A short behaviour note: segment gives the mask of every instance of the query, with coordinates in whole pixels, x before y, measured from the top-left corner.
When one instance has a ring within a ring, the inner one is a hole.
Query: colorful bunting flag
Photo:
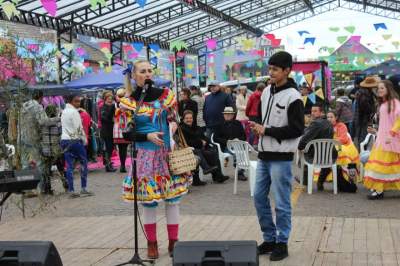
[[[306,106],[307,101],[308,97],[306,96],[302,96],[302,98],[304,106]]]
[[[188,71],[189,70],[193,70],[194,66],[194,64],[189,63],[187,66]]]
[[[243,50],[248,51],[250,51],[253,47],[254,49],[255,41],[252,39],[243,39],[241,43],[242,47],[243,45]]]
[[[338,35],[337,40],[340,44],[342,44],[347,40],[348,36],[339,36]]]
[[[383,34],[382,36],[384,40],[389,40],[392,36],[392,34]]]
[[[142,8],[144,8],[146,4],[147,0],[136,0],[137,4]]]
[[[161,49],[160,48],[159,44],[150,44],[148,45],[150,49],[156,52],[157,52]]]
[[[263,37],[267,39],[273,41],[271,40],[275,39],[275,35],[273,34],[264,34]]]
[[[177,57],[181,58],[185,57],[186,53],[181,51],[182,52],[177,52]]]
[[[314,77],[313,73],[307,73],[309,74],[305,74],[304,77],[306,81],[310,88],[311,87],[312,87],[314,79]]]
[[[64,43],[63,46],[64,49],[68,52],[72,51],[73,50],[75,45],[72,43]]]
[[[224,56],[233,56],[235,52],[235,51],[231,49],[228,49],[224,51]]]
[[[313,45],[314,45],[316,38],[314,37],[307,37],[306,39],[305,37],[304,44],[311,43]]]
[[[17,10],[15,4],[11,2],[3,2],[1,5],[2,8],[4,12],[8,19],[10,19],[14,16],[19,16],[20,14],[19,10]]]
[[[128,58],[131,59],[135,59],[139,57],[139,53],[137,52],[132,52],[128,53]]]
[[[187,49],[187,45],[184,41],[178,40],[170,42],[170,51],[176,51],[178,52],[182,50]]]
[[[316,94],[313,92],[308,95],[308,99],[310,99],[310,100],[314,105],[316,102]]]
[[[392,44],[396,49],[398,49],[400,45],[400,42],[398,41],[393,41]]]
[[[281,39],[275,39],[271,40],[271,45],[274,49],[275,48],[279,47],[281,43]]]
[[[304,30],[300,31],[298,31],[298,32],[301,37],[305,34],[310,34],[308,31]]]
[[[109,65],[105,68],[104,72],[107,73],[111,73],[112,71],[112,67],[113,66]]]
[[[52,16],[55,17],[56,15],[57,9],[57,5],[56,0],[41,0],[42,5],[45,10]]]
[[[76,54],[81,57],[85,55],[86,53],[85,49],[80,47],[79,47],[75,49]]]
[[[385,23],[378,23],[374,24],[374,27],[377,32],[380,28],[381,29],[387,30],[387,27]]]
[[[206,45],[208,49],[212,50],[216,49],[217,45],[217,40],[215,39],[209,39],[207,40],[206,41]]]
[[[133,42],[132,45],[134,49],[138,52],[139,52],[143,49],[144,45],[142,42]]]
[[[345,29],[345,30],[350,33],[353,34],[355,30],[355,26],[347,26],[343,28]]]
[[[102,7],[106,7],[107,5],[106,0],[89,0],[91,7],[92,11],[93,10],[97,9],[97,6],[100,5]]]
[[[338,27],[329,27],[329,30],[333,32],[337,32],[341,29]]]
[[[317,96],[323,100],[325,99],[324,94],[322,89],[318,89],[315,93]]]

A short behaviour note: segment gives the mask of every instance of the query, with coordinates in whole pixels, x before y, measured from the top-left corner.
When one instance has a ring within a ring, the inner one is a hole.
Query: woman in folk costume
[[[400,190],[400,102],[391,82],[387,80],[384,80],[379,83],[377,92],[379,105],[379,123],[376,142],[371,151],[371,153],[365,168],[364,184],[366,188],[370,189],[371,193],[368,197],[370,199],[382,199],[384,195],[384,190]]]
[[[162,89],[152,86],[150,82],[153,76],[153,71],[152,67],[148,61],[137,61],[131,70],[129,67],[126,71],[126,98],[121,99],[120,103],[121,107],[136,111],[133,117],[136,127],[137,169],[138,186],[137,195],[138,201],[143,204],[144,227],[148,242],[148,257],[154,259],[159,258],[156,229],[156,211],[159,202],[164,201],[166,208],[166,215],[168,236],[169,240],[168,251],[172,255],[174,244],[178,239],[179,217],[179,202],[182,196],[188,192],[188,188],[192,180],[190,174],[186,175],[170,175],[167,159],[168,153],[171,149],[170,136],[170,132],[175,132],[177,128],[175,120],[175,111],[177,103],[174,92],[168,88]],[[125,179],[123,185],[124,199],[130,201],[134,200],[134,195],[132,173]],[[140,103],[143,88],[147,88],[143,102],[138,110],[135,109]],[[136,85],[133,91],[130,81],[130,75],[135,80]]]
[[[348,192],[356,192],[356,187],[354,183],[358,181],[358,166],[360,162],[360,159],[358,151],[353,142],[348,132],[346,124],[345,124],[337,119],[337,113],[334,111],[329,111],[327,114],[327,119],[332,125],[334,130],[334,134],[333,138],[341,143],[341,147],[338,152],[338,157],[336,161],[338,168],[338,185],[339,191]],[[327,178],[328,181],[332,180],[332,173],[330,173]],[[343,178],[348,182],[342,182],[339,178]]]
[[[117,90],[115,99],[115,103],[116,109],[115,107],[114,124],[113,132],[114,144],[118,144],[118,148],[120,163],[120,173],[127,173],[125,163],[127,155],[127,149],[130,142],[124,139],[122,133],[126,128],[131,119],[131,112],[125,108],[120,106],[120,101],[125,95],[125,89],[122,88]]]

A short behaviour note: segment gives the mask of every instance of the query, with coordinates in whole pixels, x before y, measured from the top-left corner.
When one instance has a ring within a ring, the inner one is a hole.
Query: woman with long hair
[[[136,127],[137,168],[136,173],[138,181],[137,196],[138,201],[142,203],[143,207],[144,228],[148,241],[148,258],[155,259],[159,257],[156,228],[156,212],[159,202],[165,201],[168,237],[169,241],[168,250],[171,256],[175,243],[178,239],[179,217],[179,202],[182,196],[187,193],[192,179],[191,174],[175,175],[170,173],[167,160],[168,154],[171,150],[170,133],[176,132],[175,112],[177,103],[174,92],[167,88],[161,89],[152,85],[153,71],[151,64],[147,61],[137,61],[130,72],[128,67],[125,80],[126,96],[119,102],[122,107],[135,111],[133,117]],[[130,201],[134,199],[134,192],[132,174],[132,169],[129,175],[123,180],[124,200]],[[136,85],[132,89],[131,76],[135,81]]]
[[[377,91],[379,107],[379,123],[376,142],[371,151],[371,154],[365,167],[364,186],[369,189],[371,193],[367,197],[372,200],[377,199],[382,199],[386,190],[400,190],[400,102],[392,84],[389,80],[384,80],[379,82]]]
[[[114,126],[113,133],[114,143],[117,144],[118,148],[120,164],[120,173],[127,173],[125,164],[127,155],[127,149],[129,141],[125,140],[122,135],[123,131],[127,128],[127,126],[131,119],[131,113],[126,109],[120,106],[120,101],[125,95],[125,89],[121,88],[117,90],[115,101],[115,105]]]

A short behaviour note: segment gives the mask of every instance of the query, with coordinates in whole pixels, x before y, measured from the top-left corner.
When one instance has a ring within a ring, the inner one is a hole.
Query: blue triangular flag
[[[254,61],[250,61],[245,64],[247,68],[248,67],[249,68],[255,65]]]
[[[146,4],[146,1],[148,0],[136,0],[137,4],[142,8],[144,8]]]
[[[306,39],[305,37],[304,44],[311,43],[313,45],[314,45],[316,38],[314,37],[307,37]]]
[[[237,54],[238,56],[242,55],[246,55],[245,54],[243,51],[239,50],[237,50]]]
[[[316,102],[316,96],[314,92],[312,94],[311,92],[308,96],[308,98],[314,105]]]
[[[142,49],[144,45],[142,42],[133,42],[132,45],[137,52],[140,52]]]
[[[157,44],[149,44],[149,48],[156,52],[158,52],[160,50],[160,46]]]
[[[374,26],[376,31],[380,29],[384,29],[387,30],[387,27],[385,23],[378,23],[374,24]]]
[[[152,57],[150,60],[150,62],[154,65],[156,65],[158,61],[158,58],[156,57]]]
[[[305,34],[311,34],[307,31],[303,30],[304,31],[298,31],[299,35],[302,36]]]

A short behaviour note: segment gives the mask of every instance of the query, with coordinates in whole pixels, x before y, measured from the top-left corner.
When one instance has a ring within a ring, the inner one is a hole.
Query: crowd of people
[[[88,188],[88,160],[97,160],[96,146],[100,144],[101,155],[106,172],[115,172],[112,157],[117,150],[120,164],[119,172],[126,175],[123,182],[123,198],[127,201],[133,201],[135,192],[143,206],[144,228],[148,241],[148,257],[158,258],[156,212],[159,201],[165,201],[169,243],[168,250],[172,255],[174,244],[178,240],[179,222],[179,202],[190,186],[203,186],[207,184],[200,179],[200,167],[204,174],[211,174],[214,183],[223,183],[230,178],[221,169],[226,162],[221,164],[215,144],[219,144],[223,152],[232,153],[227,147],[228,141],[237,139],[248,142],[259,152],[254,195],[254,200],[264,241],[259,247],[259,254],[271,253],[271,260],[280,260],[288,256],[287,243],[291,228],[291,212],[290,195],[292,183],[292,161],[297,151],[300,155],[311,140],[322,139],[336,139],[341,145],[331,152],[337,163],[338,189],[343,192],[356,192],[360,179],[369,191],[368,199],[383,199],[385,190],[400,190],[400,117],[399,80],[381,80],[374,76],[355,81],[355,88],[347,95],[343,89],[338,89],[333,102],[322,101],[312,105],[304,104],[302,97],[310,91],[304,84],[299,86],[290,77],[292,58],[287,52],[278,52],[269,59],[270,80],[258,84],[254,92],[241,85],[236,91],[215,81],[209,82],[207,91],[203,93],[198,87],[181,88],[179,96],[167,88],[158,88],[152,84],[153,70],[148,61],[138,61],[124,72],[126,76],[125,86],[115,91],[104,91],[96,104],[95,122],[81,95],[67,95],[63,108],[50,104],[43,106],[43,91],[34,91],[32,98],[22,105],[18,121],[18,144],[21,148],[20,162],[23,169],[38,169],[43,173],[39,187],[40,193],[53,194],[51,184],[52,166],[56,165],[62,177],[63,185],[70,198],[95,195]],[[194,171],[176,175],[169,171],[168,154],[173,147],[175,132],[179,127],[188,146],[192,147],[199,164]],[[133,170],[126,165],[129,143],[122,135],[134,121],[135,134],[138,187],[133,189]],[[331,169],[322,169],[314,174],[318,190],[323,191],[325,182],[332,179]],[[373,148],[359,155],[360,145],[369,133],[377,136]],[[73,173],[77,163],[80,164],[81,184],[79,193],[75,192]],[[270,190],[274,191],[276,218],[274,222],[268,197]],[[305,160],[312,163],[315,151],[311,148],[304,155]],[[295,178],[307,184],[307,168],[303,174]],[[238,179],[244,181],[248,180],[245,171],[239,170]],[[365,164],[365,176],[359,176],[360,163]],[[311,114],[311,123],[305,128],[305,116]],[[100,134],[101,142],[96,142],[95,128]],[[136,86],[132,87],[131,78],[135,80]],[[232,154],[234,166],[237,158]]]

